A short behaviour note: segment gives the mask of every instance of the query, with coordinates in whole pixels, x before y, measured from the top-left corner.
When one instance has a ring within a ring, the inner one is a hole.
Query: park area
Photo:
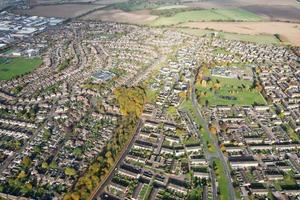
[[[205,81],[201,83],[196,83],[196,93],[198,101],[202,105],[237,105],[244,106],[257,104],[265,106],[266,102],[261,93],[254,88],[252,88],[252,82],[247,80],[243,80],[231,78],[226,78],[214,77],[212,76],[210,81]]]
[[[155,20],[149,23],[149,25],[155,26],[159,26],[174,25],[187,22],[204,21],[259,21],[263,20],[263,18],[255,14],[241,9],[235,8],[233,9],[217,9],[197,10],[193,10],[189,11],[179,12],[172,16],[167,17],[163,16],[162,16]]]
[[[28,73],[32,71],[40,65],[42,64],[42,60],[39,58],[27,59],[29,58],[23,58],[19,57],[21,58],[0,58],[0,80],[8,80],[21,75]]]

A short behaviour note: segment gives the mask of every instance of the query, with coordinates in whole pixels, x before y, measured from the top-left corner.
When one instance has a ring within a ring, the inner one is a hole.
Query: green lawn
[[[210,9],[206,10],[200,10],[186,11],[177,13],[173,16],[167,17],[160,17],[157,19],[149,23],[149,25],[156,26],[169,25],[173,25],[186,22],[195,21],[261,21],[262,19],[261,17],[253,13],[240,9]]]
[[[197,36],[202,37],[206,35],[210,35],[214,33],[217,33],[216,37],[218,37],[222,39],[234,40],[248,42],[252,42],[260,44],[280,44],[280,42],[275,36],[271,35],[253,35],[245,34],[231,33],[218,31],[203,29],[195,29],[187,28],[183,28],[179,31],[186,33]]]
[[[214,161],[215,165],[215,172],[218,183],[219,191],[220,189],[220,194],[219,199],[222,200],[229,200],[229,196],[228,183],[224,171],[223,167],[220,160],[215,159]]]
[[[42,60],[39,58],[30,59],[24,58],[0,58],[0,80],[8,80],[20,75],[22,75],[24,74],[32,71],[40,65],[42,64]]]
[[[251,81],[235,79],[227,78],[211,77],[211,81],[208,82],[207,85],[202,85],[198,84],[196,85],[197,95],[201,105],[205,105],[207,100],[209,105],[252,105],[256,103],[259,104],[265,105],[266,102],[262,95],[258,91],[254,89],[250,89],[252,83]],[[219,89],[213,89],[217,82],[219,80]],[[228,99],[224,97],[232,97],[237,99]]]
[[[139,198],[137,199],[143,200],[148,199],[148,197],[150,194],[152,187],[148,185],[145,184],[145,186],[144,184],[139,194]]]

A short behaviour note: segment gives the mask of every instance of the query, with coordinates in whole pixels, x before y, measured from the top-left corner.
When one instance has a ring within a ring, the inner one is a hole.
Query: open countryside
[[[223,39],[232,40],[242,41],[247,42],[252,42],[260,44],[279,44],[281,43],[280,40],[273,35],[266,34],[254,35],[247,34],[233,33],[220,31],[209,29],[188,28],[181,28],[181,26],[179,26],[181,32],[187,33],[193,35],[202,37],[204,36],[215,35],[215,37]]]
[[[150,25],[156,26],[169,25],[175,25],[181,23],[193,21],[258,21],[262,20],[262,18],[250,12],[240,9],[211,9],[207,10],[197,10],[181,12],[177,13],[173,16],[169,17],[160,17],[157,19],[150,23]]]
[[[80,18],[83,20],[96,20],[111,21],[125,23],[144,24],[144,23],[151,22],[157,18],[158,18],[158,16],[152,15],[150,11],[144,10],[134,11],[130,12],[126,12],[122,10],[116,9],[103,9],[96,11],[82,17]]]
[[[201,29],[208,29],[218,31],[228,32],[233,33],[246,34],[256,36],[259,38],[262,34],[262,38],[265,35],[274,36],[274,34],[278,34],[281,41],[298,46],[300,45],[300,24],[293,23],[277,22],[190,22],[179,25],[185,27]]]

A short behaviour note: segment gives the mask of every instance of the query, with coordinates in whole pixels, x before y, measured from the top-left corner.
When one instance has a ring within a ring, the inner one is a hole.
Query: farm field
[[[232,33],[220,31],[209,30],[205,29],[185,28],[181,28],[180,31],[197,36],[201,36],[200,37],[210,34],[215,33],[217,33],[217,37],[223,38],[224,39],[241,41],[248,42],[252,42],[260,44],[280,44],[280,41],[273,35],[263,35],[265,34],[259,35],[242,34],[236,33]]]
[[[252,12],[258,15],[263,16],[267,19],[270,20],[276,21],[277,20],[283,21],[300,22],[300,3],[295,5],[297,5],[298,6],[281,5],[283,6],[269,5],[258,5],[260,6],[254,5],[247,6],[241,7],[244,9],[250,12]],[[299,6],[298,8],[296,7]]]
[[[158,4],[145,1],[146,2],[125,2],[113,4],[110,6],[108,7],[110,8],[117,9],[125,11],[134,11],[148,9],[155,9],[159,7],[159,5]]]
[[[39,16],[50,17],[70,18],[73,18],[81,15],[95,9],[104,7],[101,5],[81,4],[58,4],[56,5],[42,5],[36,6],[28,10],[21,10],[15,11],[20,14]]]
[[[244,34],[248,34],[250,39],[253,35],[253,38],[262,38],[256,42],[262,42],[266,41],[267,36],[271,36],[275,39],[274,34],[279,34],[282,41],[288,43],[298,46],[300,45],[300,24],[293,23],[277,22],[204,22],[206,23],[200,22],[191,22],[189,23],[185,23],[180,26],[185,27],[192,28],[207,29],[214,30],[218,31],[231,32],[232,36],[228,33],[226,39],[233,39],[237,36],[232,33]],[[269,37],[271,39],[270,42],[272,43],[275,41]]]
[[[206,86],[198,84],[196,86],[196,93],[199,98],[199,103],[205,106],[206,102],[210,105],[252,105],[256,103],[258,104],[265,105],[266,102],[262,95],[258,91],[254,89],[250,89],[252,85],[251,81],[235,79],[227,78],[223,78],[211,76],[211,81],[209,81]],[[224,97],[232,97],[236,99],[226,98]],[[218,87],[215,85],[219,85]]]
[[[189,6],[181,5],[172,5],[168,6],[162,6],[157,8],[156,10],[162,10],[177,9],[182,8],[186,8]]]
[[[192,7],[194,7],[206,9],[217,8],[233,8],[247,6],[253,5],[258,6],[270,6],[268,5],[274,6],[279,6],[277,7],[286,6],[296,7],[297,8],[300,4],[297,0],[251,0],[252,1],[247,0],[229,1],[219,0],[211,0],[207,1],[189,2],[187,2],[183,4]]]
[[[32,71],[40,65],[42,64],[42,60],[39,58],[30,59],[24,58],[0,58],[0,80],[8,80],[15,77]]]
[[[151,16],[150,11],[146,10],[143,10],[131,12],[126,12],[122,10],[112,9],[114,10],[99,10],[91,13],[82,17],[81,19],[84,20],[94,20],[111,21],[116,22],[129,23],[140,24],[155,20],[158,16],[152,15]]]
[[[171,25],[175,25],[181,23],[196,21],[261,21],[262,19],[261,17],[250,12],[240,9],[211,9],[207,10],[199,10],[187,11],[178,13],[173,16],[169,17],[160,17],[157,19],[149,23],[149,25],[156,26]]]

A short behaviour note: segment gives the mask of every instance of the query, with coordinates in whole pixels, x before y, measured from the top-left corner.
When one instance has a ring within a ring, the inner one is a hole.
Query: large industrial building
[[[22,2],[24,2],[24,0],[0,0],[0,10],[2,10],[10,6],[13,6],[18,4]]]

